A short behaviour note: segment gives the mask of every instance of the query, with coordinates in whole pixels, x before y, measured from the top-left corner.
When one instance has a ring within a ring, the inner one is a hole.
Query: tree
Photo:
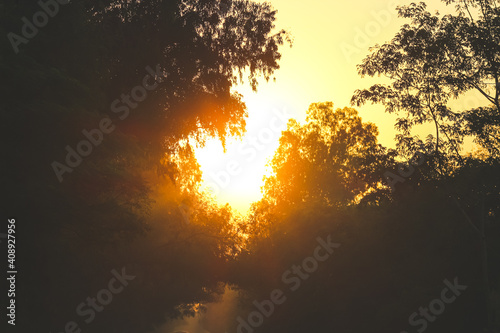
[[[389,79],[390,84],[377,84],[367,89],[357,90],[352,98],[352,103],[359,106],[367,102],[382,103],[386,108],[386,112],[400,114],[395,127],[402,132],[397,141],[402,149],[408,146],[411,130],[415,126],[429,122],[435,125],[435,152],[436,158],[452,157],[458,163],[462,163],[460,148],[465,134],[476,134],[479,143],[487,144],[493,151],[497,151],[496,140],[483,140],[481,136],[498,135],[497,120],[488,126],[480,124],[479,118],[491,117],[499,119],[498,105],[500,88],[498,81],[500,73],[498,69],[499,41],[500,36],[497,22],[500,17],[494,1],[458,1],[457,15],[433,15],[427,11],[425,3],[399,7],[399,16],[411,19],[411,23],[403,25],[401,29],[389,43],[374,46],[370,53],[358,67],[359,74],[372,76],[381,75]],[[488,103],[492,103],[493,109],[487,112],[470,111],[463,113],[451,110],[447,105],[451,98],[455,98],[474,88],[483,95]],[[472,15],[468,6],[479,6],[481,10],[476,20]],[[487,85],[492,79],[495,85]]]
[[[226,136],[240,134],[244,131],[246,109],[239,94],[230,92],[232,85],[243,78],[243,73],[248,70],[248,80],[253,88],[257,89],[257,78],[262,75],[268,81],[279,67],[278,62],[281,56],[277,49],[290,36],[284,31],[275,31],[275,22],[276,11],[267,3],[258,4],[251,1],[175,1],[121,2],[100,8],[92,7],[91,13],[95,18],[95,24],[103,25],[107,32],[104,42],[112,45],[105,57],[110,69],[111,96],[118,95],[136,81],[137,72],[142,70],[145,64],[159,64],[164,72],[169,74],[165,82],[152,97],[147,100],[148,105],[138,112],[143,115],[130,119],[136,128],[141,126],[149,134],[141,138],[157,149],[151,151],[161,157],[166,149],[175,149],[176,143],[191,136],[202,142],[205,135],[216,136],[224,142]]]
[[[377,189],[382,190],[383,173],[393,163],[390,152],[377,143],[378,130],[372,123],[363,123],[356,110],[348,108],[334,110],[332,102],[312,104],[308,110],[305,125],[293,120],[289,122],[287,130],[282,133],[278,150],[270,163],[274,173],[265,179],[263,190],[263,199],[253,207],[253,219],[255,223],[273,220],[272,216],[283,217],[293,212],[314,207],[327,207],[344,208],[357,202],[365,195]]]

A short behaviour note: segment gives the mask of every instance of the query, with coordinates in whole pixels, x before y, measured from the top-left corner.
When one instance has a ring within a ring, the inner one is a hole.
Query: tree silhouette
[[[492,151],[498,151],[496,139],[484,139],[490,136],[497,137],[498,129],[496,124],[500,115],[498,108],[499,89],[498,78],[499,31],[496,23],[500,14],[495,5],[496,1],[457,1],[457,15],[433,15],[427,11],[425,3],[399,7],[399,16],[411,19],[411,24],[405,24],[389,43],[374,46],[370,53],[358,67],[359,74],[371,76],[382,75],[390,80],[391,84],[377,84],[367,89],[357,90],[352,98],[352,104],[361,105],[367,102],[382,103],[388,112],[400,115],[395,126],[402,133],[398,138],[398,142],[402,149],[408,148],[412,139],[410,135],[414,126],[429,122],[435,125],[435,134],[434,142],[436,158],[441,153],[454,158],[458,163],[462,163],[459,151],[465,134],[477,135],[478,143],[487,144]],[[469,110],[465,113],[451,110],[448,106],[449,101],[472,89],[479,91],[485,98],[485,102],[493,103],[492,111]],[[481,10],[477,18],[473,17],[469,10],[469,6],[479,6]],[[489,122],[487,127],[482,120],[497,119]],[[492,80],[495,85],[488,85]]]
[[[348,108],[334,110],[332,102],[312,104],[307,112],[306,123],[302,125],[294,120],[290,120],[287,130],[282,133],[278,150],[270,163],[273,169],[273,174],[265,179],[263,190],[263,199],[253,206],[255,222],[271,220],[269,214],[282,218],[292,212],[317,206],[342,208],[354,204],[364,195],[375,190],[385,191],[382,185],[383,173],[393,162],[392,153],[377,143],[378,130],[372,123],[363,123],[356,110]]]

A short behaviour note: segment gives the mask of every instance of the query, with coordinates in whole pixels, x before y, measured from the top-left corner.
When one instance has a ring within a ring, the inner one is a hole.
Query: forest
[[[164,333],[165,324],[199,317],[205,333],[385,332],[500,333],[500,3],[496,0],[444,0],[453,14],[432,13],[424,2],[398,6],[397,13],[406,22],[387,43],[373,45],[356,68],[360,77],[374,78],[379,82],[352,92],[350,105],[338,105],[331,101],[311,101],[305,121],[290,119],[269,164],[273,172],[265,177],[261,200],[253,203],[248,214],[239,214],[229,205],[220,205],[202,187],[202,171],[193,149],[214,137],[224,146],[230,138],[244,136],[248,111],[242,95],[232,88],[244,82],[257,92],[260,80],[272,81],[280,68],[284,48],[293,47],[293,26],[285,29],[276,24],[279,13],[272,3],[249,0],[0,0],[0,59],[4,210],[0,243],[2,262],[2,332],[105,333]],[[382,105],[386,113],[396,117],[395,147],[381,145],[377,125],[363,120],[358,109],[371,104]],[[473,91],[480,94],[485,106],[466,110],[453,110],[449,102]],[[236,298],[225,316],[203,317],[212,304],[221,303],[230,292]],[[14,250],[18,274],[9,273],[7,257]],[[430,125],[434,133],[422,138],[417,129]],[[478,148],[473,151],[463,149],[468,139]],[[15,233],[15,246],[6,240]],[[9,308],[15,298],[15,316]]]

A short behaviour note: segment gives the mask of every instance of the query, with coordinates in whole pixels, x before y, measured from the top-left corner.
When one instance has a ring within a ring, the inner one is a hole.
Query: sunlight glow
[[[286,127],[287,121],[296,115],[289,114],[286,108],[279,109],[273,106],[274,102],[253,92],[246,92],[244,100],[247,105],[249,116],[247,120],[247,131],[241,139],[228,138],[225,154],[219,139],[208,140],[204,148],[195,148],[196,158],[200,164],[203,175],[203,181],[202,188],[213,194],[219,204],[223,205],[229,203],[234,209],[243,214],[247,212],[252,202],[258,201],[261,197],[261,188],[264,184],[263,177],[272,171],[266,165],[278,147],[281,133]]]

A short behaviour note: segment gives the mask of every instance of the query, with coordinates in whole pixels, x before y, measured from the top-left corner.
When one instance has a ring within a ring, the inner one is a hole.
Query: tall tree
[[[378,129],[371,123],[363,123],[356,110],[350,108],[334,109],[332,102],[312,104],[307,112],[306,123],[301,124],[294,120],[290,121],[280,140],[280,145],[270,164],[274,173],[265,179],[263,190],[263,199],[253,207],[255,222],[272,220],[269,215],[284,216],[301,209],[308,209],[314,206],[344,208],[357,202],[365,195],[381,186],[384,172],[393,162],[391,153],[377,142]]]
[[[373,47],[370,53],[358,67],[359,74],[371,76],[382,75],[389,80],[390,84],[376,84],[368,89],[356,90],[351,102],[359,106],[367,102],[382,103],[388,112],[400,114],[395,127],[402,132],[398,137],[398,144],[404,149],[411,140],[411,130],[414,126],[429,122],[435,125],[435,154],[437,158],[452,157],[461,164],[460,148],[465,134],[476,134],[479,143],[486,144],[493,152],[498,153],[497,139],[483,139],[489,136],[498,137],[498,120],[500,116],[498,109],[500,87],[498,80],[500,74],[498,64],[500,57],[498,21],[500,17],[495,1],[457,1],[457,15],[433,15],[427,11],[425,3],[399,7],[399,16],[410,19],[411,24],[405,24],[390,42]],[[449,101],[472,89],[479,91],[485,98],[485,103],[491,103],[493,107],[463,113],[451,110],[448,106]],[[481,9],[475,18],[469,9],[473,6]],[[483,122],[488,119],[497,119],[487,125]]]

